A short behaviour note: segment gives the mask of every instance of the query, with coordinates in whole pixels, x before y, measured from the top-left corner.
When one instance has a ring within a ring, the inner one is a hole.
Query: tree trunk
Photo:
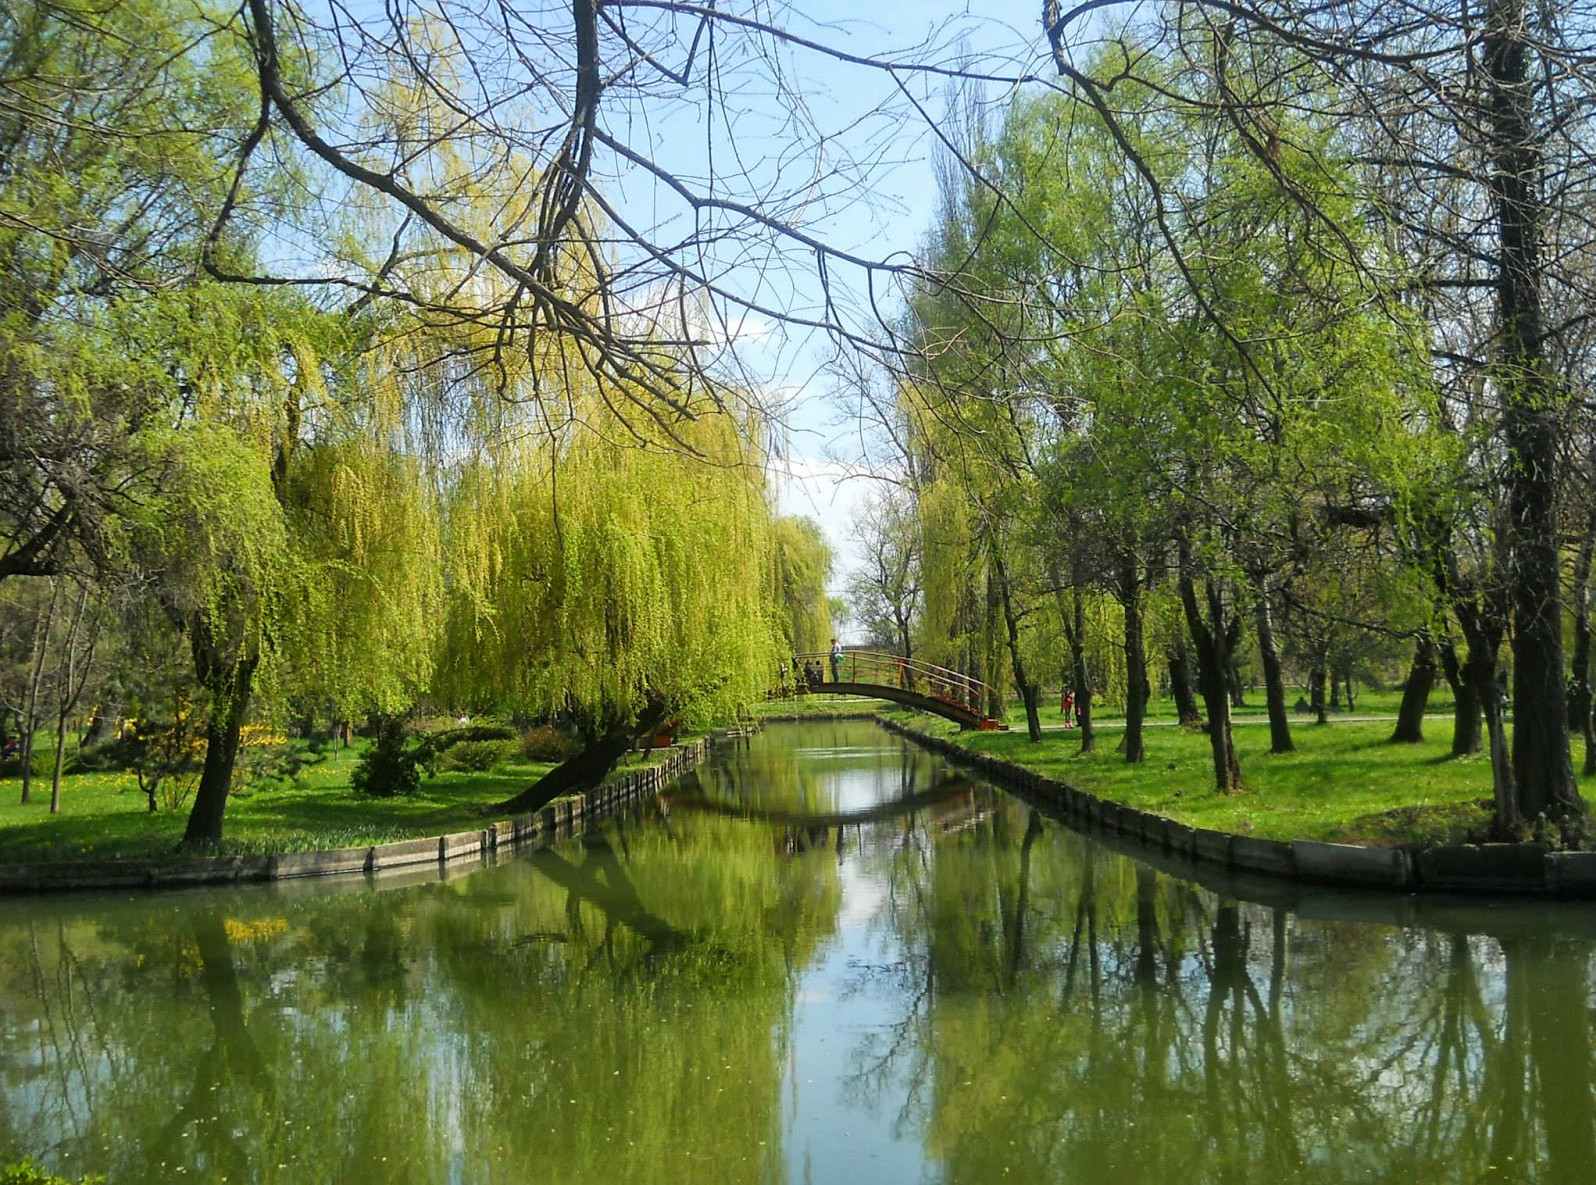
[[[1119,582],[1119,595],[1124,615],[1124,652],[1127,674],[1124,750],[1126,763],[1139,764],[1145,760],[1143,725],[1150,690],[1146,670],[1144,632],[1140,601],[1140,574],[1134,558],[1128,558],[1122,567]]]
[[[1596,513],[1587,518],[1584,536],[1576,556],[1573,573],[1573,640],[1570,675],[1568,683],[1568,708],[1571,722],[1579,727],[1584,743],[1584,773],[1587,777],[1596,772],[1596,722],[1592,714],[1593,700],[1590,679],[1591,655],[1591,577],[1593,562],[1596,557]]]
[[[84,749],[91,749],[115,740],[116,724],[120,711],[121,704],[111,703],[98,705],[93,711],[82,739],[80,747]]]
[[[253,675],[259,659],[254,655],[229,662],[218,661],[213,653],[200,682],[212,693],[213,705],[206,729],[206,756],[181,846],[216,844],[222,840],[224,818],[243,724],[247,718]]]
[[[1283,672],[1273,628],[1267,581],[1259,581],[1259,592],[1255,613],[1260,658],[1265,681],[1267,707],[1271,736],[1271,752],[1277,754],[1295,751],[1291,735]]]
[[[1071,653],[1071,662],[1079,725],[1079,751],[1085,753],[1095,751],[1095,727],[1092,714],[1093,692],[1086,656],[1085,639],[1085,611],[1083,594],[1078,582],[1072,585],[1070,613],[1063,617]]]
[[[1330,670],[1329,681],[1330,690],[1329,699],[1329,709],[1333,712],[1340,713],[1343,709],[1341,697],[1341,680],[1339,670],[1332,666]]]
[[[662,701],[651,699],[634,723],[615,726],[575,755],[551,770],[521,793],[499,804],[495,809],[505,813],[521,813],[538,810],[556,798],[597,787],[638,737],[656,734],[667,718],[669,709]]]
[[[35,619],[34,632],[34,646],[29,684],[24,703],[19,753],[21,764],[21,804],[30,802],[35,732],[38,727],[38,707],[45,663],[48,655],[48,645],[59,589],[52,578],[50,601],[41,605]]]
[[[1175,701],[1178,721],[1183,728],[1202,728],[1204,723],[1195,695],[1184,631],[1176,630],[1173,638],[1166,651],[1167,667],[1170,679],[1171,693]]]
[[[1474,755],[1482,750],[1482,731],[1481,698],[1469,679],[1467,670],[1457,656],[1454,645],[1450,639],[1443,637],[1437,647],[1445,677],[1454,695],[1454,714],[1453,737],[1450,755],[1454,757]]]
[[[65,652],[56,671],[56,735],[51,790],[50,814],[58,814],[60,810],[61,779],[63,770],[68,717],[77,704],[88,679],[98,633],[97,622],[81,657],[77,649],[89,600],[89,588],[82,585],[78,605],[72,617],[65,641]]]
[[[1002,596],[995,575],[989,566],[987,571],[985,617],[983,625],[983,645],[982,666],[988,674],[983,679],[987,689],[984,715],[1000,721],[1006,719],[1007,709],[1004,692],[1000,684],[1001,654],[1003,643],[1000,638],[998,624],[1002,614]]]
[[[1484,121],[1499,245],[1496,289],[1501,359],[1496,375],[1501,401],[1501,429],[1507,448],[1508,559],[1512,616],[1514,728],[1512,762],[1518,814],[1530,821],[1544,815],[1555,824],[1565,824],[1585,813],[1572,768],[1564,683],[1561,598],[1561,546],[1557,495],[1562,394],[1546,363],[1542,292],[1543,150],[1533,108],[1533,39],[1525,0],[1487,0],[1483,54],[1488,106]]]
[[[1321,658],[1309,671],[1310,706],[1315,715],[1315,724],[1320,725],[1328,724],[1326,688],[1327,668]]]
[[[1394,743],[1419,743],[1423,741],[1423,718],[1436,673],[1436,658],[1434,642],[1428,630],[1421,630],[1416,637],[1415,652],[1403,693],[1395,729],[1390,739]]]
[[[1465,681],[1473,687],[1483,714],[1492,767],[1496,834],[1501,839],[1518,838],[1524,819],[1519,809],[1520,801],[1507,738],[1504,696],[1498,682],[1498,652],[1502,639],[1501,616],[1489,602],[1484,609],[1464,601],[1453,608],[1468,646],[1468,656],[1464,666]]]
[[[1014,679],[1024,704],[1029,741],[1037,744],[1043,739],[1039,711],[1040,685],[1028,678],[1021,651],[1017,615],[1013,605],[1011,588],[1006,566],[994,541],[991,548],[994,573],[996,577]]]
[[[1199,606],[1186,548],[1183,543],[1178,584],[1183,606],[1197,655],[1199,689],[1208,715],[1208,733],[1213,760],[1215,787],[1220,793],[1232,793],[1242,789],[1242,778],[1232,733],[1227,672],[1231,660],[1226,647],[1227,632],[1222,594],[1215,582],[1205,579],[1206,616]]]

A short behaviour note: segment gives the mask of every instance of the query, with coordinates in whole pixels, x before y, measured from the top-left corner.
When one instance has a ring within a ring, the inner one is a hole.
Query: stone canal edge
[[[533,812],[474,830],[367,846],[254,855],[137,860],[35,862],[0,866],[0,894],[142,888],[185,888],[278,881],[355,874],[374,875],[392,870],[485,864],[501,853],[522,846],[537,846],[579,831],[586,820],[655,793],[700,763],[714,740],[733,734],[724,731],[671,747],[676,750],[658,765],[631,771],[596,790],[557,801]]]
[[[1277,841],[1192,827],[1177,821],[1100,798],[1006,760],[972,751],[950,741],[878,716],[881,726],[1058,812],[1081,831],[1096,828],[1136,840],[1149,849],[1211,867],[1288,882],[1412,893],[1462,893],[1584,899],[1596,897],[1596,851],[1558,851],[1543,843],[1498,843],[1438,846],[1414,850],[1372,847],[1305,840]]]

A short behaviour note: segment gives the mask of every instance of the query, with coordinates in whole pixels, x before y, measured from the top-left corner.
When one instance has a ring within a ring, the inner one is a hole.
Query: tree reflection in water
[[[116,1182],[200,1178],[283,1182],[778,1181],[801,1175],[783,1147],[842,1135],[795,1131],[794,1072],[812,1038],[845,1042],[829,1116],[841,1130],[877,1114],[911,1160],[876,1175],[965,1182],[1040,1181],[1585,1182],[1596,1159],[1591,970],[1596,913],[1580,907],[1435,908],[1428,927],[1325,921],[1219,895],[1108,851],[1017,802],[856,724],[773,736],[728,753],[667,801],[568,844],[467,877],[381,892],[311,886],[156,898],[9,902],[0,920],[0,1154],[29,1152],[74,1175],[97,1170]],[[821,965],[841,947],[858,951],[819,1036],[800,1032],[801,1003]]]

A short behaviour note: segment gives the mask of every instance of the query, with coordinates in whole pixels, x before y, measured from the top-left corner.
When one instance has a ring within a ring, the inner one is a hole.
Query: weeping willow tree
[[[772,523],[772,555],[775,598],[780,614],[780,626],[791,654],[814,653],[828,648],[833,631],[827,587],[833,567],[833,553],[819,527],[812,519],[801,516],[783,516]]]
[[[447,547],[452,578],[437,689],[450,701],[488,710],[544,717],[560,714],[574,722],[590,745],[576,765],[512,807],[523,810],[569,787],[601,777],[632,739],[673,718],[693,723],[731,714],[772,685],[784,658],[785,634],[770,586],[775,536],[751,425],[712,403],[679,422],[624,430],[597,405],[548,433],[516,435],[463,467],[450,495]]]
[[[398,709],[427,685],[440,595],[438,505],[408,437],[396,373],[350,338],[347,323],[291,299],[211,286],[150,309],[143,326],[171,381],[175,427],[149,437],[148,466],[162,473],[157,496],[143,514],[137,551],[168,614],[186,636],[198,683],[210,697],[205,762],[184,839],[189,844],[219,841],[241,733],[259,691],[316,696],[345,712]]]

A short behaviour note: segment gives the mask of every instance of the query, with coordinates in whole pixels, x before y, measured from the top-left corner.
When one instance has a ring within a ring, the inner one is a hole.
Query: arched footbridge
[[[958,723],[963,729],[1004,730],[1007,725],[984,714],[989,698],[988,687],[981,680],[951,669],[889,653],[847,649],[834,667],[829,653],[795,654],[789,687],[798,694],[837,695],[884,699],[935,714]]]

